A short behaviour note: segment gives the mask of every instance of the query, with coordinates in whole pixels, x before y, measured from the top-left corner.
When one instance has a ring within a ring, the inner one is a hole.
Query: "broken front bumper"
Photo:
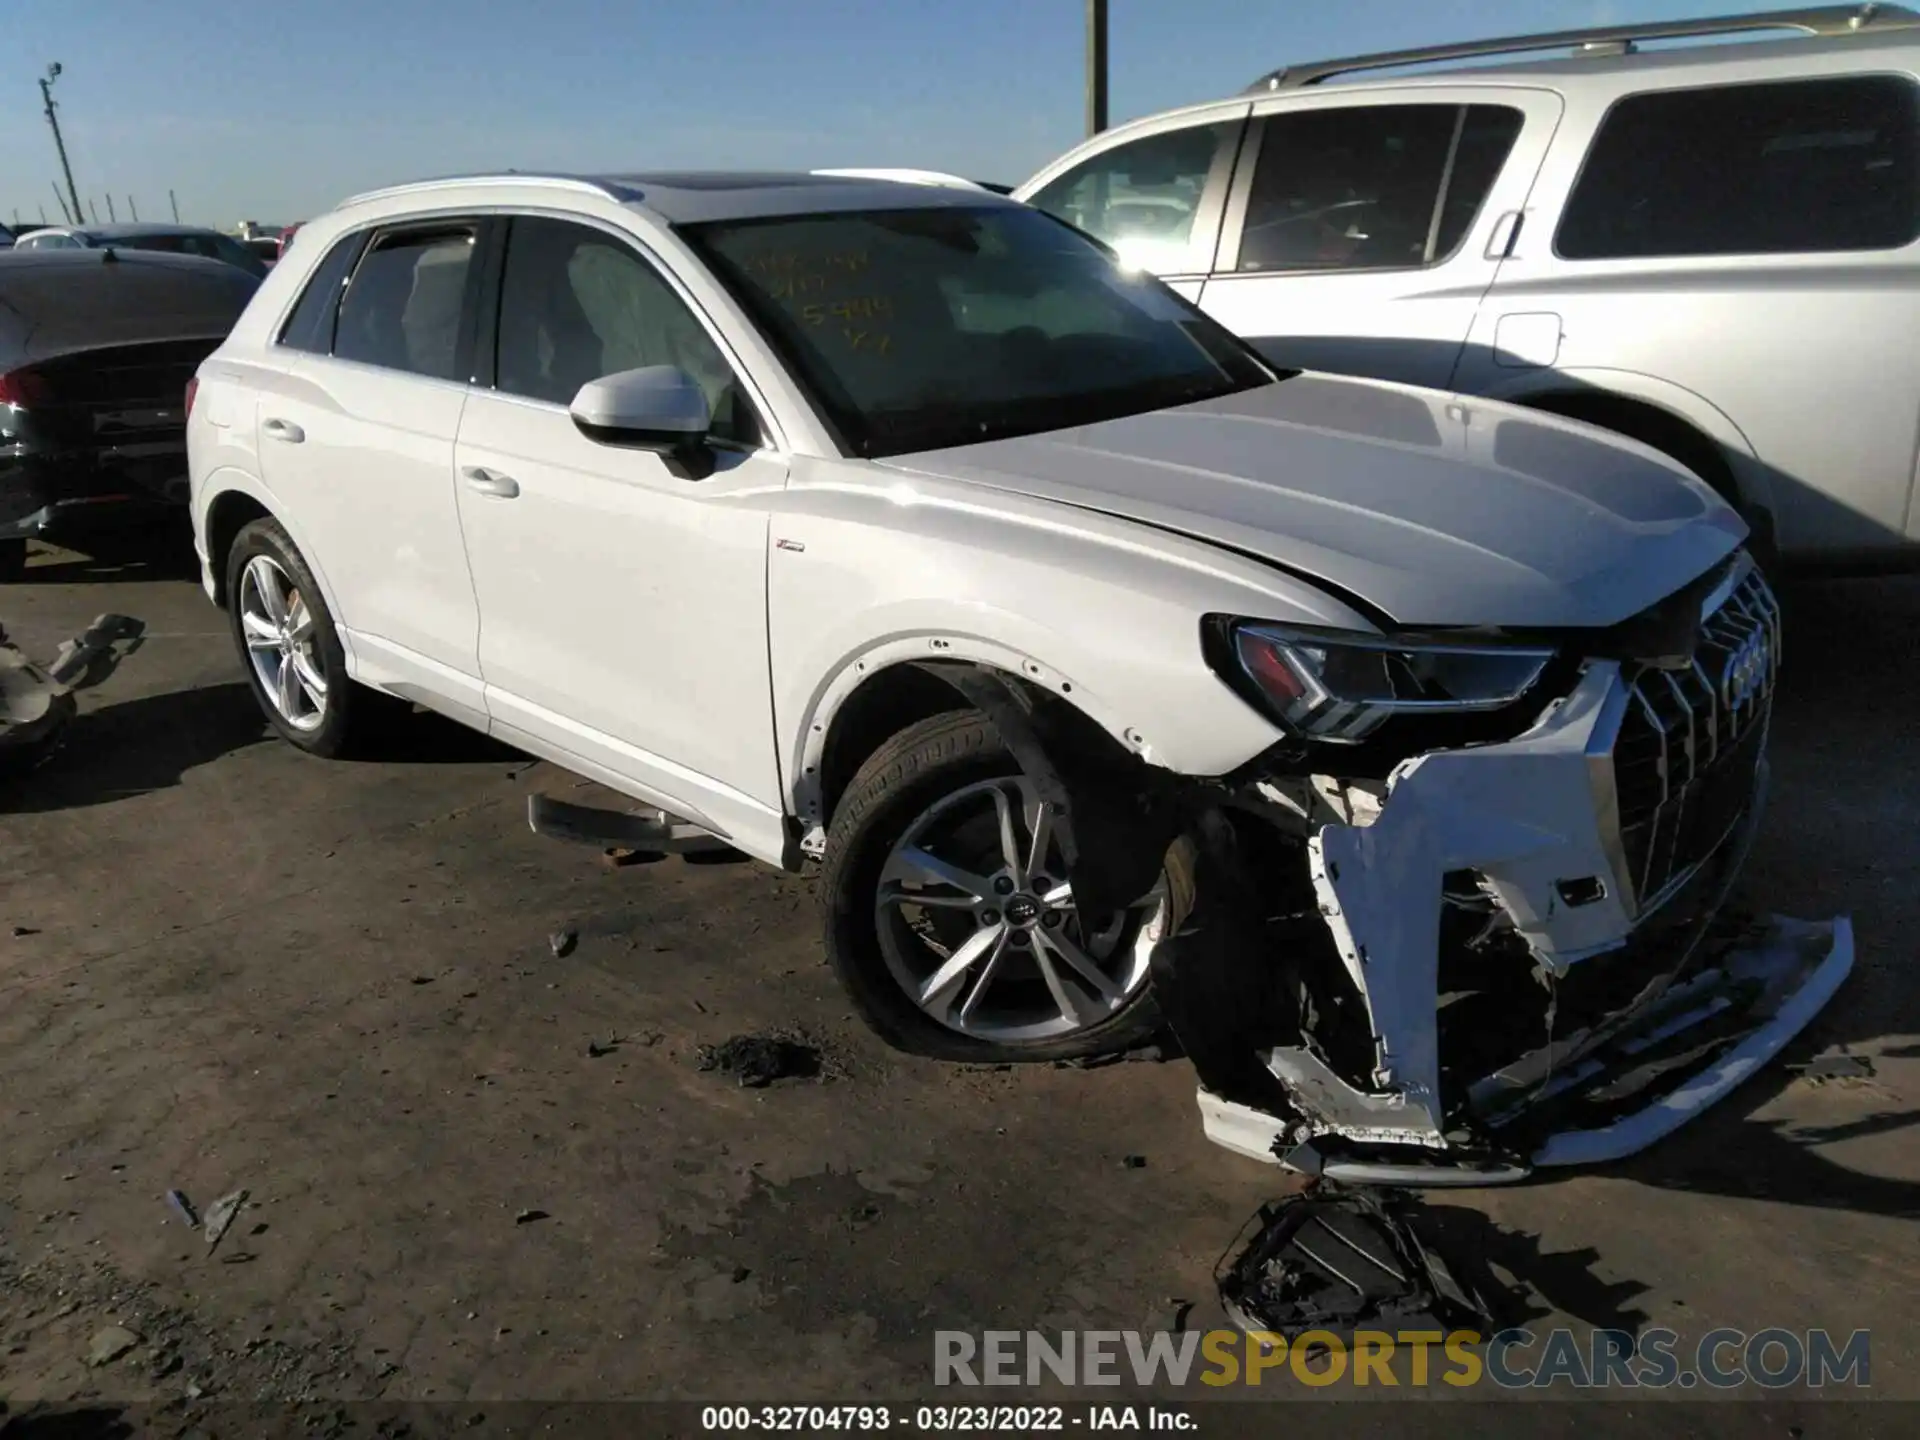
[[[1344,822],[1321,826],[1306,845],[1314,891],[1348,988],[1372,1032],[1371,1065],[1338,1069],[1309,1033],[1260,1057],[1288,1099],[1272,1109],[1200,1090],[1206,1133],[1232,1150],[1340,1179],[1389,1184],[1481,1184],[1520,1179],[1536,1166],[1597,1162],[1638,1151],[1713,1103],[1784,1045],[1827,1002],[1852,965],[1852,935],[1845,919],[1819,925],[1782,920],[1736,930],[1720,913],[1756,827],[1766,780],[1765,743],[1779,648],[1777,609],[1760,577],[1746,570],[1706,611],[1699,656],[1686,671],[1590,662],[1573,691],[1515,741],[1425,754],[1399,766],[1381,798],[1357,793]]]

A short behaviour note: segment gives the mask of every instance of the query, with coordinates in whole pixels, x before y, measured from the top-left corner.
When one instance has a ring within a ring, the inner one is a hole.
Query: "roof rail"
[[[1275,69],[1247,88],[1246,94],[1309,87],[1333,77],[1357,72],[1435,62],[1572,48],[1576,53],[1615,54],[1630,52],[1636,42],[1777,30],[1824,37],[1861,33],[1869,29],[1898,29],[1920,25],[1920,13],[1901,5],[1870,3],[1761,12],[1698,19],[1627,24],[1456,43],[1307,63]]]
[[[489,183],[512,183],[548,186],[588,192],[623,203],[642,199],[642,193],[638,188],[599,178],[553,173],[483,172],[407,182],[353,195],[342,201],[334,208],[344,208],[366,202],[439,189]]]

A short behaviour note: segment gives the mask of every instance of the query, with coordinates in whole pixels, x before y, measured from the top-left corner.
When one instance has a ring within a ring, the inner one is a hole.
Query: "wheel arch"
[[[811,709],[795,751],[794,773],[791,778],[794,811],[805,830],[827,826],[850,781],[863,763],[889,739],[912,724],[942,712],[974,708],[964,692],[940,673],[946,667],[970,668],[1059,702],[1057,713],[1073,717],[1069,722],[1083,743],[1108,747],[1115,754],[1139,754],[1139,737],[1110,713],[1107,704],[1071,677],[1008,647],[971,637],[939,635],[887,642],[854,658],[823,687]]]
[[[299,526],[273,496],[251,476],[240,470],[221,470],[209,477],[208,489],[212,492],[204,502],[198,529],[216,602],[224,608],[231,598],[225,594],[227,559],[241,529],[256,519],[271,519],[286,532],[320,588],[321,596],[336,627],[350,674],[357,678],[358,666],[351,633],[337,594],[320,559]]]
[[[256,496],[238,488],[223,490],[207,506],[205,526],[205,548],[212,594],[215,603],[224,609],[229,603],[226,572],[229,555],[241,529],[254,520],[274,517],[272,511]]]

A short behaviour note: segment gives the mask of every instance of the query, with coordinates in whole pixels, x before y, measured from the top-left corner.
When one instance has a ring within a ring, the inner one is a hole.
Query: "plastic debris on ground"
[[[1293,1338],[1316,1329],[1345,1339],[1355,1329],[1491,1330],[1490,1305],[1419,1234],[1420,1204],[1405,1192],[1392,1190],[1350,1190],[1324,1183],[1261,1208],[1253,1238],[1215,1274],[1225,1312],[1244,1330]]]
[[[783,1037],[767,1035],[739,1035],[713,1046],[701,1046],[696,1057],[697,1069],[733,1075],[744,1088],[759,1088],[783,1078],[811,1078],[820,1071],[819,1053],[812,1047]]]
[[[1873,1079],[1876,1072],[1871,1058],[1853,1055],[1845,1052],[1836,1052],[1818,1056],[1809,1062],[1788,1067],[1806,1081],[1817,1084],[1832,1080]]]
[[[248,1199],[249,1193],[246,1189],[239,1189],[215,1201],[206,1212],[204,1227],[205,1239],[210,1250],[217,1246]]]
[[[127,616],[109,614],[98,616],[82,634],[63,644],[53,660],[43,666],[32,661],[11,642],[0,626],[0,762],[13,769],[29,769],[51,752],[76,710],[73,692],[100,684],[143,641],[144,623]]]

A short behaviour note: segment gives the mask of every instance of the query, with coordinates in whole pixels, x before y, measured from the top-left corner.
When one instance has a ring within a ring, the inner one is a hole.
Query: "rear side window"
[[[332,352],[335,357],[432,378],[453,379],[456,371],[460,323],[477,234],[470,226],[393,232],[377,237],[356,268],[340,305]]]
[[[1566,259],[1594,259],[1870,250],[1902,247],[1920,235],[1920,192],[1916,180],[1916,142],[1920,135],[1919,90],[1905,78],[1864,76],[1641,94],[1616,103],[1601,126],[1556,234],[1555,251]]]
[[[1316,271],[1420,267],[1447,258],[1464,238],[1501,169],[1523,122],[1521,112],[1506,107],[1419,104],[1313,109],[1266,117],[1246,208],[1237,267],[1239,271],[1311,270]]]
[[[326,354],[331,351],[338,305],[347,280],[366,238],[365,233],[346,236],[335,244],[316,269],[282,329],[279,342],[282,346],[311,353]]]
[[[1158,274],[1173,274],[1192,267],[1190,241],[1201,201],[1217,155],[1238,136],[1238,120],[1159,133],[1106,150],[1059,177],[1032,196],[1029,203],[1105,242],[1126,262]]]

